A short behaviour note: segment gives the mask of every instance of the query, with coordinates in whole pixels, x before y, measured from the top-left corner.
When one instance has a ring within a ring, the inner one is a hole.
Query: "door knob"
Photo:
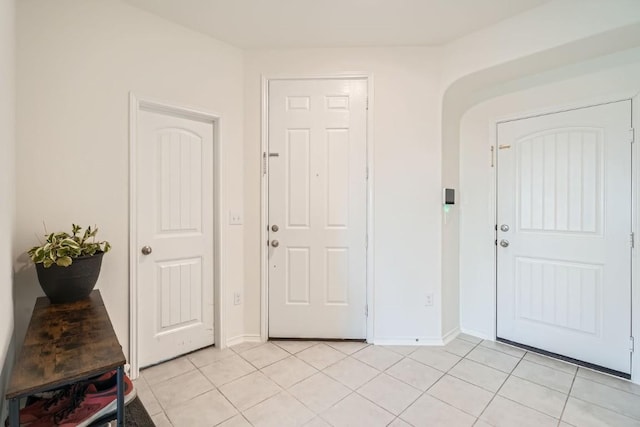
[[[272,225],[271,229],[274,233],[275,232],[279,231],[279,226],[277,225]]]
[[[509,244],[510,244],[508,240],[504,239],[503,238],[500,242],[500,245],[505,248],[509,246]]]
[[[510,227],[506,224],[502,224],[500,227],[500,229],[501,231],[505,232],[509,231]]]
[[[280,245],[279,244],[278,240],[272,240],[271,243],[272,247],[276,248]]]
[[[143,246],[141,250],[142,254],[144,255],[148,255],[152,253],[152,248],[149,246]]]

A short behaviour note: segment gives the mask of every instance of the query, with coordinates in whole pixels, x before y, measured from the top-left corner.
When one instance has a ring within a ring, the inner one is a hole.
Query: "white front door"
[[[631,143],[629,130],[631,126],[631,101],[623,101],[503,123],[498,125],[497,288],[497,333],[498,337],[625,373],[630,373],[631,271]]]
[[[323,79],[319,80],[278,80],[269,82],[269,241],[269,337],[362,339],[366,337],[366,255],[367,223],[366,80]]]
[[[141,109],[138,113],[136,154],[137,210],[137,247],[131,249],[137,251],[138,327],[138,364],[143,367],[213,344],[213,252],[214,242],[213,199],[214,195],[213,182],[214,124],[168,113]]]

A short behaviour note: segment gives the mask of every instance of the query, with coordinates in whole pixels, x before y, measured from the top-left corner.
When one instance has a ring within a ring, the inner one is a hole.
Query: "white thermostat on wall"
[[[454,205],[455,203],[455,189],[445,188],[443,190],[443,205]]]

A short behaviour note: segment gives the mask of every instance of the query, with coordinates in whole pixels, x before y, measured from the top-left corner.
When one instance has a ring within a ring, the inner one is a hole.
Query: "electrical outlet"
[[[434,300],[433,302],[434,297],[433,293],[430,293],[426,294],[425,306],[433,306]]]
[[[234,305],[240,305],[241,303],[241,294],[239,292],[235,292],[234,295]]]
[[[229,211],[229,224],[232,225],[242,225],[243,222],[242,215],[239,211]]]

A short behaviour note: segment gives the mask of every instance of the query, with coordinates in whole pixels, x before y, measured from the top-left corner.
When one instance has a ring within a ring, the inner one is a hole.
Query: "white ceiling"
[[[349,47],[354,46],[395,46],[440,45],[545,3],[551,0],[124,0],[132,5],[241,48]]]

